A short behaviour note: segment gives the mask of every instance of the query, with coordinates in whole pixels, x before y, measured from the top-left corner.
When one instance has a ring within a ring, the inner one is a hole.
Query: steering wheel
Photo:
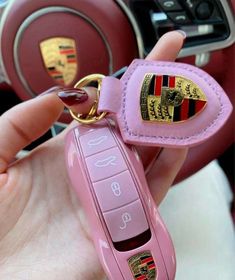
[[[202,67],[216,79],[226,91],[232,103],[235,104],[233,79],[235,75],[235,62],[233,58],[235,35],[234,13],[235,1],[219,0],[177,0],[168,1],[142,0],[50,0],[46,1],[42,0],[33,1],[29,0],[14,1],[0,0],[0,63],[0,89],[3,81],[8,83],[22,100],[31,98],[57,84],[70,87],[83,76],[93,73],[111,74],[130,63],[134,58],[139,57],[143,58],[150,50],[161,35],[169,30],[180,29],[187,33],[187,37],[184,47],[179,56],[179,60]],[[191,148],[187,159],[177,178],[178,181],[189,176],[223,153],[234,142],[234,131],[233,124],[235,117],[233,113],[227,123],[214,137],[198,147]]]

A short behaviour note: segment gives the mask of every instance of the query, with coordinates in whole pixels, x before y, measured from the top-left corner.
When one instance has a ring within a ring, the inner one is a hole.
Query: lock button
[[[100,206],[103,212],[115,209],[121,207],[138,199],[139,198],[137,190],[129,171],[125,171],[110,178],[98,182],[93,184],[94,190]]]

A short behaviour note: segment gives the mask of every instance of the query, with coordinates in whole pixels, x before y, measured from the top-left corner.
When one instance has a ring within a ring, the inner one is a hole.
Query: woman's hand
[[[64,159],[64,138],[66,131],[36,148],[26,157],[11,163],[19,151],[46,132],[58,118],[63,109],[63,104],[55,94],[49,93],[18,105],[7,112],[0,117],[0,249],[0,279],[9,280],[23,279],[36,280],[62,280],[66,279],[71,280],[80,279],[87,280],[102,279],[104,275],[92,243],[89,230],[85,222],[84,214],[74,191],[71,187],[66,171]],[[187,150],[164,149],[160,154],[148,173],[147,179],[152,193],[157,203],[161,201],[172,183],[186,156]],[[174,60],[183,44],[184,37],[179,32],[172,32],[163,36],[147,58],[151,60]],[[158,153],[157,149],[140,147],[138,148],[145,166],[151,161],[153,152]],[[93,97],[91,92],[89,100]]]

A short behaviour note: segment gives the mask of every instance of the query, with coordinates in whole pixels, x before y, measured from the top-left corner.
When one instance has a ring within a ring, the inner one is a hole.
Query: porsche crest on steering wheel
[[[77,60],[76,47],[75,40],[70,38],[60,37],[56,37],[45,40],[40,43],[40,48],[42,57],[46,68],[48,73],[53,79],[57,84],[64,85],[66,86],[71,84],[74,80],[76,76],[77,72]]]

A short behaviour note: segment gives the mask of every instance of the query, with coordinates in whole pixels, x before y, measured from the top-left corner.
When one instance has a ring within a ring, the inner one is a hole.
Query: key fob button
[[[86,158],[86,162],[87,166],[92,182],[94,182],[108,178],[113,176],[126,170],[127,168],[126,164],[122,155],[120,151],[117,147],[115,147]]]
[[[103,212],[115,209],[121,207],[138,199],[139,198],[137,190],[129,171],[125,171],[110,178],[98,182],[93,184],[94,190],[100,206]]]
[[[144,232],[149,228],[148,224],[143,207],[139,199],[127,205],[117,209],[103,213],[105,221],[113,242],[118,242],[130,239]]]
[[[99,152],[104,151],[115,146],[116,144],[114,139],[109,129],[107,128],[102,128],[93,131],[81,136],[80,139],[81,146],[83,147],[83,152],[85,157],[90,156],[94,154]]]

